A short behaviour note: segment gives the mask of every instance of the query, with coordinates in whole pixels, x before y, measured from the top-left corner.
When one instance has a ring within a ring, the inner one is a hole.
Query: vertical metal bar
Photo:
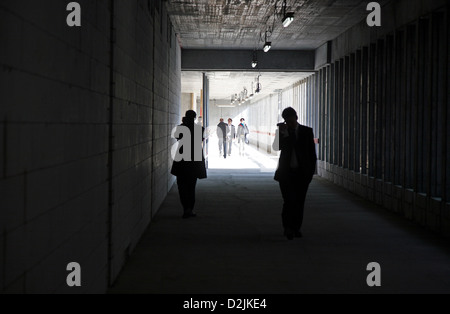
[[[347,169],[349,168],[349,145],[350,141],[349,132],[350,108],[349,103],[349,61],[350,59],[348,55],[344,59],[343,72],[344,70],[343,77],[343,107],[342,105],[343,120],[343,167]]]
[[[328,163],[329,159],[329,146],[328,142],[329,138],[329,125],[328,121],[329,117],[329,107],[328,109],[329,101],[329,84],[328,86],[329,78],[329,69],[330,69],[329,65],[324,68],[324,77],[323,86],[324,96],[323,117],[323,121],[322,119],[323,127],[323,132],[321,135],[321,140],[323,143],[324,154],[323,155],[323,161]]]
[[[320,118],[321,131],[319,136],[322,155],[321,156],[321,160],[325,162],[326,156],[326,141],[325,143],[326,135],[326,122],[327,112],[326,108],[327,102],[327,87],[326,83],[327,79],[327,67],[324,67],[322,70],[321,92],[322,96],[322,104],[320,114]]]
[[[338,166],[341,167],[343,166],[343,77],[344,61],[345,60],[341,59],[338,64],[338,77],[337,75],[338,84],[337,95],[338,93],[337,102],[337,113],[338,133]]]
[[[426,182],[425,180],[426,191],[427,197],[431,197],[432,191],[432,159],[433,124],[432,117],[433,111],[433,75],[434,71],[433,64],[433,18],[431,17],[429,24],[427,35],[429,39],[426,46],[426,57],[425,61],[427,62],[425,74],[426,81],[425,82],[425,120],[425,129],[427,133],[425,139],[426,137],[425,146],[426,162],[425,167],[426,171],[425,174]]]
[[[433,68],[432,109],[432,145],[431,176],[432,180],[431,185],[431,196],[441,196],[441,178],[440,174],[442,173],[440,156],[442,156],[441,135],[443,131],[439,114],[441,114],[440,105],[442,101],[441,90],[440,86],[445,78],[440,74],[442,73],[441,66],[442,58],[439,57],[442,53],[442,42],[446,40],[442,36],[443,20],[441,12],[433,12],[432,24],[433,58],[432,56]]]
[[[407,152],[407,138],[408,138],[406,126],[407,116],[407,92],[406,88],[407,82],[407,66],[408,68],[407,59],[408,54],[407,39],[407,28],[403,29],[405,30],[401,30],[402,34],[401,50],[400,67],[399,94],[400,114],[400,123],[401,127],[400,130],[401,138],[400,147],[401,151],[400,162],[400,180],[399,184],[404,187],[406,186],[406,180]]]
[[[385,69],[386,86],[385,93],[385,117],[384,121],[385,125],[385,154],[384,158],[385,162],[384,170],[385,180],[387,182],[393,182],[392,173],[392,166],[394,162],[392,150],[394,143],[393,138],[395,134],[393,131],[393,114],[394,98],[393,85],[394,79],[393,79],[395,72],[393,72],[394,66],[394,51],[394,38],[391,34],[386,37],[386,61],[384,69]]]
[[[334,150],[333,141],[333,121],[332,110],[333,92],[334,85],[333,87],[334,64],[328,65],[327,74],[327,111],[328,117],[327,122],[327,162],[332,165],[333,161],[333,148]]]
[[[330,90],[329,117],[329,161],[330,165],[335,164],[335,108],[335,62],[330,67],[330,83],[329,81]]]
[[[368,107],[368,97],[369,89],[368,91],[369,75],[369,47],[363,47],[362,54],[362,63],[361,96],[361,122],[360,126],[361,134],[361,152],[360,156],[361,160],[360,162],[362,170],[362,174],[367,174],[368,172],[367,162],[368,158],[368,146],[367,135],[368,125],[367,121]]]
[[[370,177],[374,177],[376,175],[375,170],[375,126],[376,92],[376,77],[377,79],[376,70],[376,44],[370,44],[369,61],[369,94],[368,98],[369,104],[368,113],[369,111],[368,122],[368,161],[368,173]]]
[[[209,126],[209,80],[206,74],[207,73],[203,73],[203,105],[202,103],[203,111],[203,126],[206,130]],[[210,139],[206,138],[205,143],[205,147],[206,165],[207,169],[209,166],[209,140]]]
[[[414,24],[407,26],[406,42],[407,46],[406,53],[406,60],[407,64],[406,69],[407,73],[406,78],[406,144],[405,187],[408,188],[413,188],[413,179],[412,177],[414,173],[413,165],[414,161],[414,149],[413,140],[414,125],[413,120],[415,105],[415,98],[413,95],[413,91],[414,81],[417,74],[415,71],[414,63],[415,59],[415,47],[416,32],[415,25]]]
[[[108,260],[107,281],[109,286],[111,286],[114,280],[113,267],[113,213],[114,202],[113,179],[113,165],[114,143],[114,108],[115,86],[114,73],[115,63],[114,65],[115,57],[115,0],[110,0],[109,4],[110,8],[110,44],[109,48],[110,58],[110,69],[109,105],[108,129],[109,134],[108,153],[108,223]]]
[[[449,182],[450,176],[450,165],[448,164],[450,159],[450,152],[448,140],[450,137],[450,124],[447,122],[450,121],[450,97],[448,96],[448,92],[444,92],[442,104],[443,112],[441,119],[444,127],[444,132],[442,138],[442,158],[443,162],[442,167],[445,171],[442,171],[442,194],[443,204],[447,203],[450,199],[450,186]],[[443,89],[449,91],[450,89],[449,71],[450,63],[449,47],[450,17],[450,5],[447,3],[446,9],[444,26],[445,32],[442,34],[444,47],[442,64],[448,64],[444,67],[443,74],[445,78],[443,82]]]
[[[413,136],[412,141],[414,158],[412,168],[413,168],[412,183],[412,187],[415,192],[419,191],[419,147],[421,147],[421,143],[419,141],[419,132],[421,132],[419,125],[419,120],[421,117],[419,113],[420,98],[419,94],[421,75],[418,74],[422,73],[420,70],[421,56],[420,51],[421,47],[420,34],[420,23],[416,22],[414,26],[415,28],[415,35],[414,54],[415,64],[414,68],[415,78],[413,82],[412,90],[413,106],[412,120]]]
[[[362,74],[361,69],[362,71],[361,61],[362,63],[362,51],[358,49],[356,53],[355,66],[355,80],[354,84],[355,90],[355,123],[354,128],[355,126],[355,151],[354,158],[355,166],[354,170],[359,173],[361,172],[361,157],[360,159],[361,153],[361,106],[362,106],[361,102]]]
[[[349,87],[348,89],[349,93],[348,95],[349,109],[349,127],[348,125],[349,138],[348,161],[350,170],[355,170],[355,164],[354,160],[355,152],[355,136],[356,130],[355,125],[356,121],[355,108],[355,60],[356,56],[354,52],[350,55],[349,72],[349,79],[348,83]]]
[[[419,45],[418,56],[418,72],[420,75],[418,76],[417,91],[418,106],[417,111],[417,128],[418,128],[416,145],[418,150],[417,157],[417,166],[416,170],[417,180],[417,192],[421,193],[425,193],[424,176],[424,162],[425,164],[424,155],[424,133],[425,135],[424,128],[425,88],[425,61],[427,34],[427,21],[424,19],[420,19],[418,25],[418,41]]]
[[[396,31],[395,44],[395,86],[395,133],[394,131],[395,137],[395,167],[394,165],[395,177],[394,184],[398,185],[402,185],[401,174],[402,161],[401,158],[402,154],[401,145],[402,130],[401,125],[401,106],[402,98],[401,92],[402,74],[401,76],[402,69],[403,47],[403,31]]]
[[[384,134],[383,125],[383,117],[384,99],[383,95],[384,89],[383,90],[384,82],[383,72],[384,62],[384,40],[380,39],[377,43],[376,62],[376,91],[375,89],[376,96],[375,119],[375,130],[376,128],[375,137],[375,177],[379,179],[383,179],[383,138]]]

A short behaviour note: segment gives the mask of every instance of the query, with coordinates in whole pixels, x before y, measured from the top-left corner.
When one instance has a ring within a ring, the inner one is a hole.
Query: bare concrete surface
[[[197,189],[197,218],[183,220],[176,186],[171,190],[159,212],[129,260],[110,293],[217,294],[289,294],[312,293],[450,293],[450,250],[447,242],[419,226],[366,201],[320,178],[315,178],[310,187],[306,203],[303,238],[290,241],[283,237],[280,214],[282,201],[278,185],[273,179],[273,173],[256,169],[209,169],[209,178],[199,182]],[[370,272],[365,269],[371,261],[381,264],[381,287],[368,287],[366,279]],[[221,165],[215,160],[212,164]]]

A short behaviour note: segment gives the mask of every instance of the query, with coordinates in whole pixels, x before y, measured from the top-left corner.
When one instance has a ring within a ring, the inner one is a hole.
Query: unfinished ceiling
[[[167,5],[168,11],[183,49],[262,49],[263,43],[260,38],[260,34],[273,26],[273,33],[270,39],[273,49],[286,50],[315,49],[326,42],[333,39],[351,27],[364,19],[367,15],[366,6],[371,1],[353,0],[287,0],[287,12],[295,12],[295,18],[293,22],[288,28],[283,28],[281,21],[283,17],[274,13],[281,13],[283,0],[168,0]],[[378,1],[382,4],[388,1]]]
[[[307,50],[316,49],[326,42],[337,37],[351,27],[365,19],[367,15],[366,6],[371,1],[355,0],[286,0],[287,12],[295,12],[294,22],[287,28],[283,28],[280,14],[282,10],[283,0],[167,0],[166,5],[176,33],[183,49],[256,49],[261,50],[264,44],[261,36],[266,30],[271,29],[272,33],[268,40],[272,42],[272,50]],[[251,90],[251,82],[255,80],[257,74],[253,73],[219,72],[208,73],[210,80],[210,99],[216,99],[223,102],[231,99],[231,95],[242,91],[244,87]],[[292,73],[273,72],[262,74],[261,81],[263,85],[262,95],[267,95],[278,89],[283,89],[310,75],[310,73]],[[194,93],[199,94],[202,87],[202,74],[198,72],[182,72],[182,92],[187,93]],[[377,1],[382,5],[390,0]]]

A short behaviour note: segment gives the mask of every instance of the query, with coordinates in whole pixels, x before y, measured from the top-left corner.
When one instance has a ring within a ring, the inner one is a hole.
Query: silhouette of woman
[[[173,163],[171,174],[177,177],[177,182],[180,198],[180,200],[184,210],[183,218],[185,219],[193,217],[197,217],[193,210],[195,205],[195,192],[197,180],[207,178],[205,159],[203,153],[204,129],[202,126],[195,124],[196,112],[189,109],[183,119],[183,123],[179,127],[175,134],[180,134],[177,138],[178,142],[182,139],[186,132],[190,132],[190,146],[191,158],[182,159],[176,158]],[[178,156],[183,155],[183,150],[187,148],[181,145],[179,145],[177,152]],[[201,150],[201,160],[198,160],[198,154]]]

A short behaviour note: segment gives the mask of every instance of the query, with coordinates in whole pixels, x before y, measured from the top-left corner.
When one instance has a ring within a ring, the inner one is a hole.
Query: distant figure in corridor
[[[239,152],[240,156],[244,156],[245,154],[245,145],[248,143],[247,136],[249,134],[249,130],[244,118],[241,118],[237,133],[239,148]]]
[[[171,172],[171,174],[177,177],[177,183],[181,202],[184,211],[183,218],[185,219],[197,216],[194,212],[196,183],[198,179],[203,179],[207,178],[205,159],[203,153],[204,129],[201,125],[195,124],[196,112],[189,109],[183,119],[183,123],[177,129],[189,129],[190,135],[190,143],[191,156],[190,160],[174,161]],[[183,154],[184,147],[178,148],[177,154]],[[185,136],[182,132],[177,138],[178,142]],[[201,157],[196,159],[196,151],[198,155],[201,150]],[[179,131],[174,134],[178,134],[183,131]]]
[[[281,191],[284,201],[282,213],[282,221],[284,229],[284,235],[290,240],[302,237],[301,229],[303,221],[304,209],[304,205],[308,188],[315,172],[317,159],[314,140],[313,129],[299,124],[296,111],[292,108],[288,108],[283,111],[282,116],[286,123],[278,123],[278,128],[273,146],[274,151],[281,151],[278,168],[275,174],[275,180],[279,182]]]
[[[223,156],[226,160],[227,154],[227,140],[226,142],[227,131],[228,125],[225,123],[223,117],[222,119],[221,117],[220,122],[217,127],[217,134],[219,141],[219,150],[221,157],[223,151]]]
[[[227,148],[228,156],[231,156],[233,142],[236,137],[236,129],[234,125],[232,124],[233,120],[230,118],[228,119],[227,136]]]

